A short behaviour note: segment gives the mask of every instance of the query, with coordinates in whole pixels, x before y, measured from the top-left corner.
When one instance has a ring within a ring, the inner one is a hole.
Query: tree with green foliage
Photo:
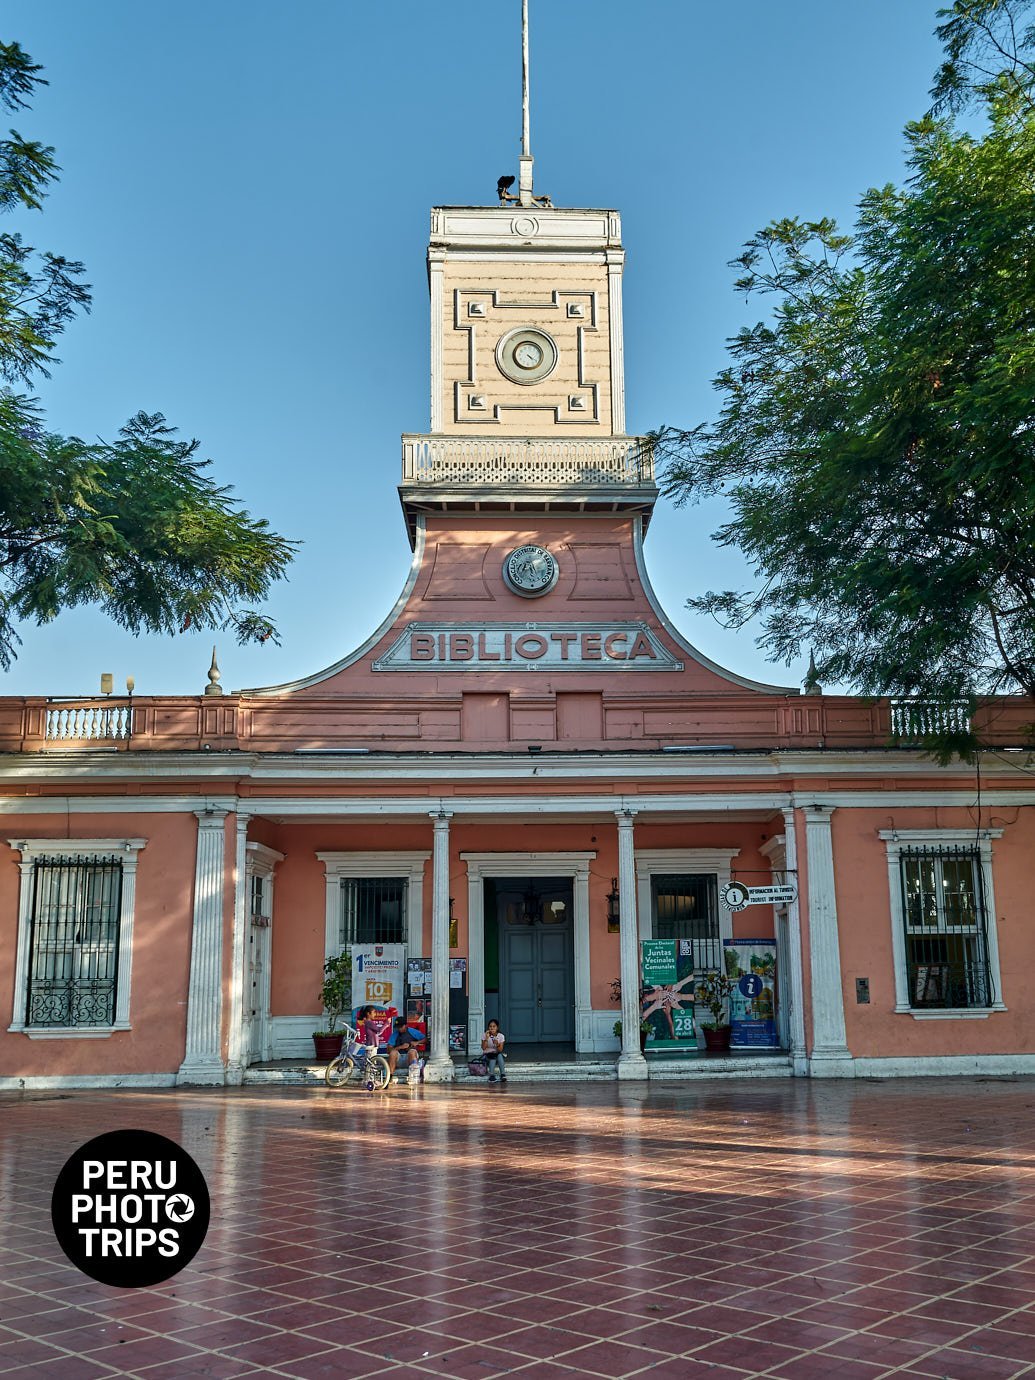
[[[957,699],[990,692],[1035,692],[1035,123],[1032,30],[1020,27],[1021,0],[959,0],[940,16],[946,61],[935,82],[935,112],[907,128],[909,180],[865,193],[853,235],[842,234],[831,220],[780,219],[754,235],[737,261],[737,289],[768,301],[769,316],[729,341],[729,362],[715,381],[723,401],[717,420],[688,430],[664,429],[654,437],[665,462],[665,488],[680,503],[717,492],[728,496],[733,515],[714,536],[720,545],[740,547],[756,570],[757,586],[749,591],[711,591],[688,603],[737,627],[757,616],[769,656],[788,662],[813,647],[819,679],[846,682],[865,693]],[[957,127],[953,113],[963,108],[985,117],[979,134]]]
[[[13,389],[49,372],[58,336],[78,311],[88,311],[91,299],[82,264],[26,245],[19,234],[0,234],[0,373],[8,386],[0,390],[0,666],[9,667],[16,653],[18,620],[50,621],[63,609],[95,604],[129,631],[176,632],[192,628],[233,627],[240,642],[276,637],[272,622],[245,604],[263,599],[291,561],[295,544],[272,532],[265,520],[252,518],[207,473],[210,462],[199,458],[197,442],[180,440],[161,414],[140,413],[128,421],[114,441],[89,443],[50,432],[34,399]],[[39,210],[59,171],[52,149],[12,131],[0,144],[0,211]],[[41,70],[16,43],[0,44],[0,102],[9,112],[24,108],[43,81]]]

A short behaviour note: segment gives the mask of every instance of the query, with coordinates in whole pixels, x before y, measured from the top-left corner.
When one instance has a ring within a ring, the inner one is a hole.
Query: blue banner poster
[[[726,973],[735,983],[730,999],[731,1048],[778,1048],[778,1040],[775,1018],[776,1002],[776,943],[774,938],[724,940],[724,964]]]
[[[673,1050],[696,1048],[696,1035],[694,1023],[694,970],[692,941],[688,939],[642,941],[641,946],[641,977],[642,981],[641,1018],[647,1025],[646,1050]]]

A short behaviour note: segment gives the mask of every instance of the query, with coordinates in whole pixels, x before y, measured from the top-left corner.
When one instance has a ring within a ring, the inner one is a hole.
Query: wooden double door
[[[499,879],[495,885],[499,942],[500,1024],[510,1044],[553,1043],[573,1043],[575,1032],[574,1006],[573,897],[571,879],[545,878]]]

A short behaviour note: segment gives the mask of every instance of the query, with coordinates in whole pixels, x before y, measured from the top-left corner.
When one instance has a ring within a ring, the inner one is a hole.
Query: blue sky
[[[14,694],[93,693],[102,671],[135,676],[137,693],[199,693],[216,640],[226,688],[278,683],[328,666],[364,639],[397,599],[411,558],[398,505],[399,433],[428,429],[428,303],[424,258],[430,205],[493,202],[496,177],[515,168],[520,136],[520,0],[216,0],[8,0],[3,34],[44,65],[50,86],[9,124],[56,147],[63,178],[41,215],[6,220],[35,244],[86,261],[95,309],[65,332],[53,378],[38,390],[56,430],[109,438],[135,410],[159,411],[200,446],[247,507],[305,545],[266,609],[278,622],[284,645],[239,649],[228,634],[135,639],[92,611],[75,611],[43,629],[24,627],[22,652],[3,689]],[[537,186],[561,205],[616,206],[624,216],[628,428],[634,432],[709,419],[726,338],[758,314],[733,292],[729,261],[755,229],[784,213],[849,220],[864,188],[902,178],[905,122],[922,114],[937,58],[935,4],[921,0],[705,2],[686,0],[532,0],[532,138]],[[748,633],[732,634],[682,609],[687,594],[749,579],[737,559],[708,540],[723,512],[717,504],[677,511],[661,503],[646,544],[650,576],[671,617],[705,654],[743,675],[797,684],[804,670],[767,664]]]

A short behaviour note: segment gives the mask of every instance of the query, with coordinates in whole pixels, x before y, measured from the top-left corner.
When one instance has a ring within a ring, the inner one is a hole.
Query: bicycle
[[[391,1070],[387,1059],[377,1053],[377,1045],[367,1046],[361,1040],[359,1031],[349,1025],[343,1025],[344,1036],[341,1053],[330,1062],[325,1071],[325,1081],[328,1087],[334,1090],[341,1090],[353,1083],[362,1085],[369,1091],[382,1090],[388,1086],[391,1078]]]

